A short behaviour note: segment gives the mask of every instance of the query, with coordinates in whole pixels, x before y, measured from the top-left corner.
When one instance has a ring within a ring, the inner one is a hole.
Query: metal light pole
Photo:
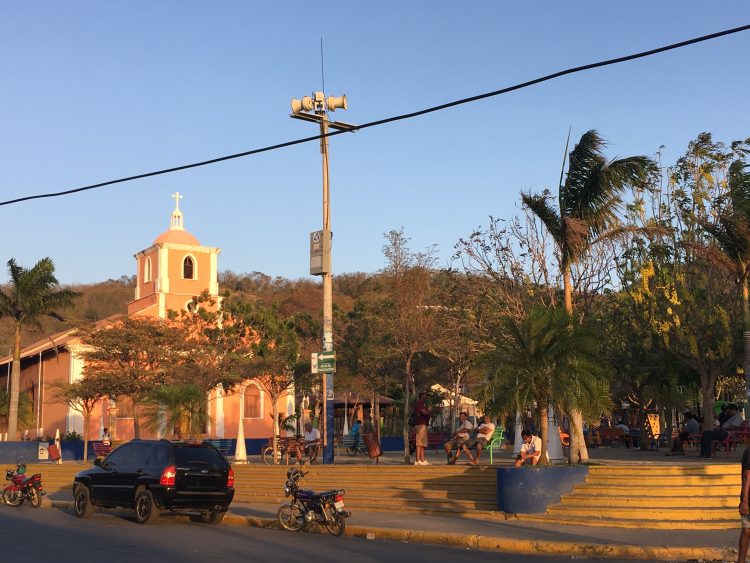
[[[330,122],[327,112],[339,109],[347,110],[347,100],[345,95],[339,97],[329,96],[327,100],[323,92],[315,92],[312,97],[306,96],[300,99],[293,99],[291,103],[292,113],[290,117],[318,123],[321,135],[320,148],[322,157],[323,211],[323,230],[311,234],[311,250],[310,271],[311,275],[323,275],[323,353],[333,355],[332,288],[331,247],[330,203],[328,141],[327,137],[329,126],[340,130],[353,131],[355,127],[338,121]],[[334,395],[333,378],[334,366],[332,361],[322,369],[323,407],[322,425],[323,449],[323,464],[332,464],[334,460]],[[312,368],[314,374],[317,368]]]

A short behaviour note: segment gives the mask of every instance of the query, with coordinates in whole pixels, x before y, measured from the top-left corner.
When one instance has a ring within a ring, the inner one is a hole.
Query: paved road
[[[337,538],[325,535],[225,526],[209,526],[163,518],[153,526],[138,525],[133,520],[100,512],[87,520],[79,520],[70,513],[54,509],[34,509],[25,505],[18,508],[0,506],[0,528],[3,538],[2,561],[35,561],[48,560],[57,563],[79,563],[89,561],[106,561],[110,563],[148,563],[152,561],[182,563],[224,561],[230,562],[265,561],[298,563],[313,560],[370,562],[389,561],[408,561],[432,563],[436,561],[507,562],[517,561],[519,556],[404,543],[373,541],[355,538]],[[540,557],[523,559],[540,563],[567,563],[573,559]],[[606,563],[618,563],[610,558]]]

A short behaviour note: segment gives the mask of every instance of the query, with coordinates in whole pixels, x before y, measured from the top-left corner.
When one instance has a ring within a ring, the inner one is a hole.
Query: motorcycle
[[[283,504],[277,511],[277,520],[281,528],[291,531],[300,531],[313,522],[327,529],[333,536],[340,536],[344,533],[346,526],[346,519],[352,514],[344,509],[344,499],[345,491],[341,489],[317,493],[310,490],[300,489],[299,481],[305,474],[298,468],[291,468],[287,473],[287,480],[284,486],[285,497],[291,497],[291,502]]]
[[[3,502],[12,506],[20,506],[24,501],[28,501],[32,507],[39,508],[42,503],[42,496],[46,494],[42,487],[41,474],[35,474],[29,477],[25,477],[26,467],[26,463],[18,463],[15,469],[6,469],[5,479],[10,482],[4,489],[2,495]]]

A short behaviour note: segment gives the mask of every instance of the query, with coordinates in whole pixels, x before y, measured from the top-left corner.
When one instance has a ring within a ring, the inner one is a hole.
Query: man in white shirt
[[[540,437],[532,435],[531,432],[524,430],[522,433],[522,437],[524,442],[521,446],[520,452],[515,463],[515,467],[518,468],[525,464],[532,465],[538,464],[541,457],[542,441]]]
[[[702,433],[701,442],[701,458],[712,458],[712,442],[715,440],[722,441],[726,439],[729,432],[740,429],[744,420],[738,410],[738,407],[734,404],[727,405],[727,411],[730,416],[721,426],[719,430],[707,430]]]
[[[319,430],[313,427],[311,423],[308,421],[305,425],[304,440],[305,453],[309,456],[310,463],[314,463],[316,459],[321,441],[321,436]]]
[[[448,460],[448,464],[455,464],[456,461],[462,449],[463,444],[470,439],[470,434],[474,427],[472,423],[468,419],[468,414],[462,411],[459,415],[459,426],[455,433],[450,440],[443,444]],[[452,455],[454,448],[457,452]]]
[[[478,465],[482,450],[486,448],[495,430],[495,424],[492,423],[489,415],[484,415],[482,422],[477,429],[477,434],[474,440],[464,443],[463,448],[466,455],[470,457],[472,465]],[[476,457],[473,457],[470,451],[471,447],[476,449]]]

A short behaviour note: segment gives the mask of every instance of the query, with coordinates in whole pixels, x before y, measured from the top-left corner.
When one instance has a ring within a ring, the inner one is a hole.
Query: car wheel
[[[159,509],[156,504],[152,494],[149,490],[141,489],[136,493],[135,500],[135,513],[136,521],[141,524],[149,524],[155,522],[159,517]]]
[[[19,491],[15,489],[5,489],[3,492],[3,501],[7,504],[11,506],[19,506],[23,500],[21,495]]]
[[[74,503],[73,508],[76,516],[82,518],[88,518],[94,513],[95,507],[91,502],[89,489],[84,485],[80,485],[75,489],[74,496]]]

